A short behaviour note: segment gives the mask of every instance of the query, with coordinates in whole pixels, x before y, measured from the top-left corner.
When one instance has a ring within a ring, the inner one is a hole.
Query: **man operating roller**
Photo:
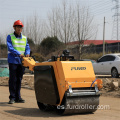
[[[18,21],[15,21],[13,25],[14,31],[14,33],[9,34],[7,37],[8,56],[9,70],[9,94],[10,92],[9,100],[10,98],[9,104],[12,104],[16,102],[17,103],[25,103],[25,100],[21,98],[20,89],[21,91],[21,83],[24,71],[24,67],[22,65],[21,61],[23,57],[29,57],[30,53],[30,48],[28,43],[27,40],[26,36],[22,35],[23,24],[22,23],[20,20],[16,20]]]

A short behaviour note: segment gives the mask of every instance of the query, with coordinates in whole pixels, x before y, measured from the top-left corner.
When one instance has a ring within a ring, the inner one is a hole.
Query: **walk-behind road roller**
[[[58,56],[52,56],[50,60],[48,61],[43,62],[39,63],[35,63],[35,62],[32,57],[24,57],[23,60],[23,64],[25,67],[29,67],[30,71],[34,71],[34,86],[36,97],[37,103],[40,110],[46,110],[50,108],[56,108],[57,112],[61,114],[73,114],[78,113],[76,114],[83,113],[92,113],[96,111],[99,104],[99,98],[100,94],[99,91],[102,87],[102,80],[98,79],[95,78],[95,76],[92,64],[90,61],[76,61],[74,60],[74,56],[69,55],[69,51],[68,50],[64,50],[62,55]]]

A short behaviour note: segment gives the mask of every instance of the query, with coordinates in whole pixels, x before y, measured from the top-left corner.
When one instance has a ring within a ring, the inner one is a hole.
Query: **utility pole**
[[[105,17],[104,17],[103,30],[103,55],[105,55]]]

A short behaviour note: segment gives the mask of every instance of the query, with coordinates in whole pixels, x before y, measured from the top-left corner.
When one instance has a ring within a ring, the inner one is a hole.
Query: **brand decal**
[[[71,67],[71,70],[86,70],[86,67]]]

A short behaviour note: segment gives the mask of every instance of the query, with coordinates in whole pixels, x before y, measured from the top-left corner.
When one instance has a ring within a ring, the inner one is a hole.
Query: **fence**
[[[103,52],[103,45],[91,45],[89,46],[84,46],[82,49],[82,53],[99,53]],[[117,43],[105,44],[105,52],[106,54],[111,53],[117,53],[115,52],[119,53],[120,51],[120,43],[119,42]],[[71,49],[73,53],[78,53],[79,51],[79,50],[78,46],[77,46],[73,48],[69,48]]]

